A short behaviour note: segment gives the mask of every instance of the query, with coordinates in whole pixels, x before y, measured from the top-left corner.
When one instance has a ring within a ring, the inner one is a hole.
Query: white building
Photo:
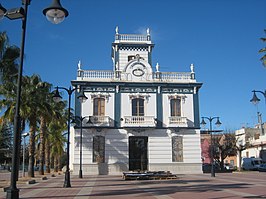
[[[87,98],[87,102],[80,104],[79,100],[75,100],[75,115],[86,117],[83,121],[82,152],[82,166],[83,174],[120,174],[124,171],[142,170],[157,171],[169,171],[173,173],[202,173],[200,137],[199,110],[199,90],[202,84],[195,81],[194,67],[192,63],[188,72],[161,72],[159,64],[152,65],[152,52],[154,45],[151,40],[149,28],[146,35],[128,34],[120,34],[116,28],[115,40],[112,44],[112,51],[113,69],[109,71],[103,70],[82,70],[80,62],[78,66],[77,79],[72,81],[72,85],[84,91]],[[70,168],[75,175],[79,172],[80,156],[80,128],[76,127],[71,129],[71,147]]]
[[[266,138],[265,129],[266,125],[264,122],[264,125],[260,125],[255,128],[242,128],[238,130],[235,131],[235,133],[237,141],[237,145],[238,147],[243,149],[240,154],[237,155],[237,163],[238,167],[242,165],[241,164],[240,159],[252,157],[258,158],[262,158],[265,162],[266,160]]]

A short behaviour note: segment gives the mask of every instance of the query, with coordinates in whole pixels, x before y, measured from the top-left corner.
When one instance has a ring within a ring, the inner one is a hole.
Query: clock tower
[[[151,41],[150,31],[148,28],[146,34],[119,34],[117,26],[116,28],[115,40],[112,44],[112,51],[113,69],[118,76],[121,74],[126,74],[126,77],[121,77],[122,79],[126,78],[128,80],[139,81],[152,80],[152,71],[151,56],[152,50],[154,46]]]

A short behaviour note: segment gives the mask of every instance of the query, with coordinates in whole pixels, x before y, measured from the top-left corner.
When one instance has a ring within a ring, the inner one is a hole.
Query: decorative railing
[[[155,127],[155,120],[154,116],[124,116],[123,120],[122,118],[123,124],[123,126],[132,127]]]
[[[107,126],[111,127],[109,126],[114,126],[114,123],[109,116],[89,116],[89,119],[86,124],[88,125],[86,126]]]
[[[87,71],[82,71],[80,75],[81,75],[82,78],[92,79],[96,78],[97,79],[113,79],[114,77],[114,73],[113,71],[99,70],[85,70]]]
[[[132,81],[132,74],[119,71],[115,72],[110,70],[79,70],[78,72],[78,76],[77,80],[86,80],[86,81],[90,80],[99,81]],[[195,78],[194,73],[188,72],[153,72],[155,73],[148,74],[146,75],[146,79],[140,79],[140,81],[154,81],[159,82],[157,81],[170,82],[182,82],[195,81]]]
[[[160,78],[162,81],[173,80],[188,80],[192,78],[191,75],[191,73],[189,72],[178,72],[180,73],[176,72],[162,72]],[[156,77],[156,72],[155,75]]]
[[[187,118],[185,117],[176,116],[172,116],[170,117],[169,118],[169,126],[187,126]]]
[[[118,40],[127,41],[149,41],[149,37],[146,35],[142,35],[138,34],[140,35],[134,34],[118,34],[116,39]]]

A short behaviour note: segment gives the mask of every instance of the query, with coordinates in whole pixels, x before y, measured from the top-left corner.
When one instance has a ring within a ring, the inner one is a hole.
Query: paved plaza
[[[20,179],[17,186],[20,190],[20,198],[40,199],[43,198],[77,198],[102,199],[100,198],[117,199],[124,198],[128,199],[132,198],[149,199],[226,199],[249,198],[266,198],[266,172],[262,173],[258,172],[245,172],[237,173],[217,173],[215,178],[209,176],[211,174],[189,175],[178,175],[178,179],[174,180],[138,180],[126,181],[122,179],[122,176],[107,176],[103,175],[95,176],[85,176],[81,179],[76,176],[71,176],[71,188],[63,188],[64,175],[57,175],[53,178],[50,173],[46,175],[47,180],[43,180],[40,176],[35,176],[36,184],[27,184],[25,180]],[[0,183],[3,188],[4,180],[8,174],[0,173]],[[0,193],[0,198],[5,198],[6,194],[2,187]]]

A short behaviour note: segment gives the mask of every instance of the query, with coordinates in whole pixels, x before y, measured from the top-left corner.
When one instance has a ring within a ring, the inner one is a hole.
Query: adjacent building
[[[238,158],[237,157],[238,163],[238,167],[240,167],[242,163],[243,162],[241,162],[243,158],[248,158],[252,157],[257,158],[261,158],[265,163],[266,161],[266,137],[265,130],[266,124],[264,123],[265,124],[258,125],[254,128],[242,128],[236,131],[235,132],[236,137],[237,141],[237,145],[239,149]]]
[[[116,27],[115,38],[111,48],[113,65],[111,70],[86,70],[78,63],[77,78],[71,82],[79,91],[83,91],[88,99],[83,103],[79,102],[76,98],[80,93],[76,93],[75,102],[75,114],[84,118],[82,124],[82,140],[80,139],[81,131],[81,124],[71,128],[71,150],[70,167],[74,174],[78,174],[80,163],[80,156],[82,151],[82,166],[83,174],[106,174],[115,175],[130,171],[169,171],[173,173],[202,173],[199,112],[199,90],[202,84],[196,81],[193,63],[188,68],[188,72],[164,72],[160,70],[160,64],[152,64],[152,53],[154,46],[149,29],[145,35],[131,34],[120,34]]]

